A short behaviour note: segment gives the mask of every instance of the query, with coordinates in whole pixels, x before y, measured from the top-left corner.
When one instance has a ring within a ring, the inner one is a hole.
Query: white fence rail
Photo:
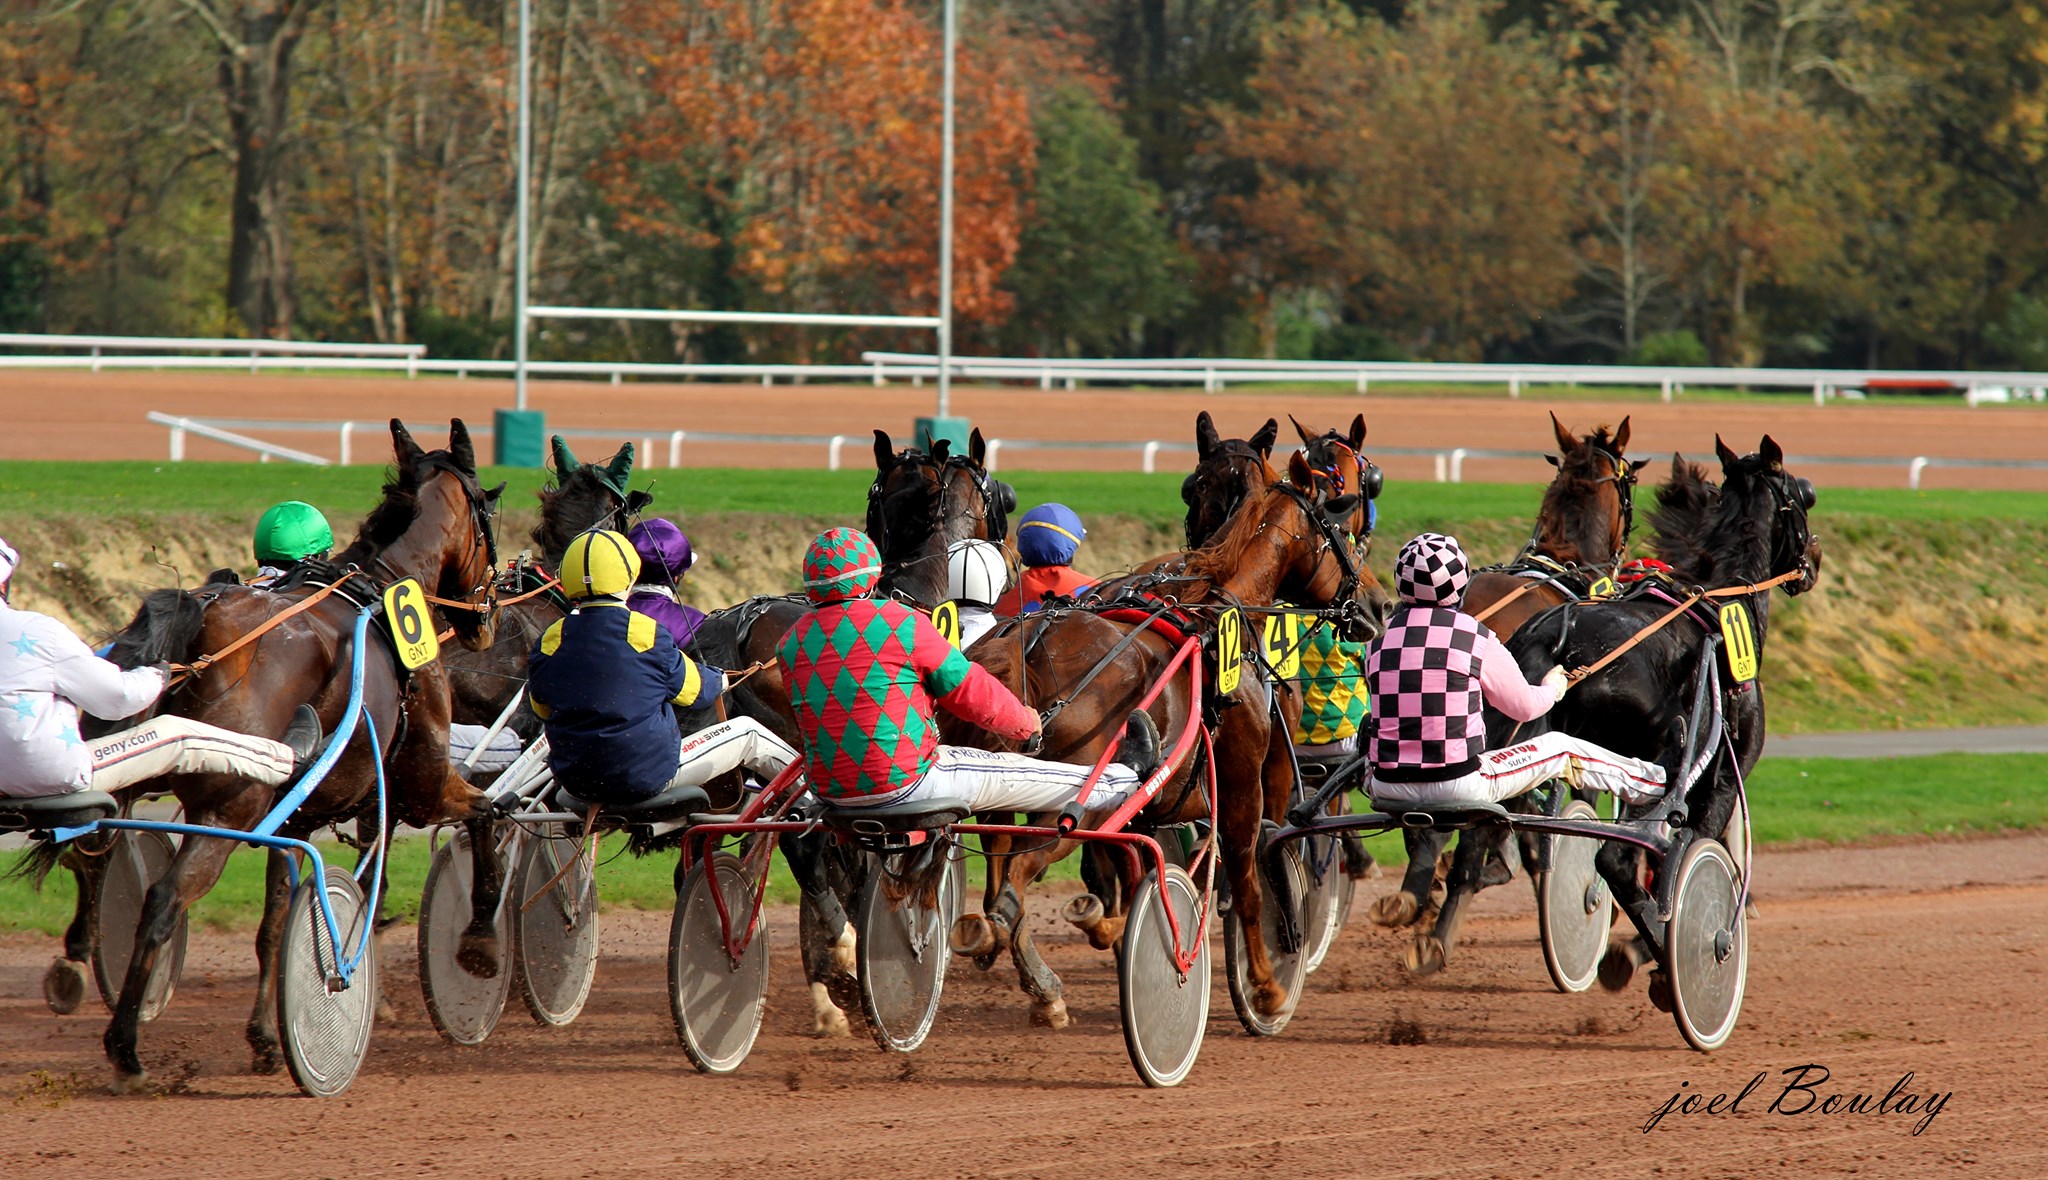
[[[151,412],[147,420],[170,429],[170,460],[184,460],[187,433],[256,452],[262,462],[274,458],[317,465],[331,463],[321,456],[267,442],[239,432],[252,430],[336,434],[340,464],[349,465],[353,457],[352,437],[358,430],[382,434],[388,427],[378,422],[194,418]],[[658,429],[562,428],[553,431],[566,437],[637,440],[640,463],[645,467],[681,467],[684,443],[823,447],[826,470],[842,470],[849,442],[863,460],[871,436],[732,433]],[[1786,463],[1795,466],[1895,467],[1905,469],[1907,488],[1919,490],[1926,469],[2015,469],[2048,470],[2048,460],[1968,459],[1928,456],[1789,455]],[[1161,453],[1195,451],[1193,443],[1169,440],[1062,440],[991,438],[987,440],[987,467],[996,472],[1005,453],[1030,450],[1137,453],[1141,472],[1156,474]],[[1547,452],[1472,448],[1386,447],[1368,447],[1370,456],[1431,458],[1435,482],[1462,483],[1466,460],[1541,460]],[[491,426],[472,426],[469,432],[478,438],[492,435]],[[1700,455],[1699,461],[1713,462],[1713,456]]]

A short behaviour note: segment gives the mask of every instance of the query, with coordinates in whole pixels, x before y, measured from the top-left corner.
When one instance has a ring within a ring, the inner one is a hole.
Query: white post
[[[988,439],[986,443],[985,461],[985,470],[990,473],[997,471],[999,453],[1002,445],[1002,439]]]
[[[622,376],[621,371],[617,369],[613,369],[610,375],[610,384],[615,387],[622,385]]]
[[[1434,458],[1434,474],[1436,482],[1448,482],[1447,467],[1447,456],[1439,451]]]
[[[532,132],[531,121],[531,42],[532,0],[520,0],[518,48],[515,303],[515,408],[524,411],[528,405],[527,367],[528,363],[529,243]]]
[[[1368,378],[1365,370],[1361,369],[1356,372],[1355,382],[1356,394],[1363,395],[1368,392]]]
[[[875,387],[882,387],[885,383],[884,370],[882,361],[878,359],[874,363],[874,367],[872,383]]]
[[[1041,369],[1039,386],[1042,391],[1050,391],[1052,383],[1052,369],[1048,366]]]
[[[184,461],[185,455],[186,432],[182,424],[171,426],[169,434],[169,457],[171,461]]]
[[[1520,381],[1519,377],[1510,377],[1508,390],[1511,400],[1518,400],[1520,393]]]
[[[1156,470],[1156,459],[1162,444],[1157,440],[1146,442],[1143,447],[1142,470],[1145,474],[1154,474]]]
[[[1813,397],[1815,406],[1824,406],[1826,398],[1827,385],[1822,382],[1816,382],[1813,387]]]
[[[99,346],[95,345],[91,351],[93,362],[91,366],[91,371],[95,373],[100,372],[100,366],[99,362],[101,355],[101,350]]]
[[[681,449],[686,432],[682,430],[677,430],[672,432],[669,438],[669,445],[668,466],[672,468],[680,467]]]
[[[1912,459],[1909,465],[1908,484],[1909,490],[1920,490],[1922,473],[1929,463],[1929,459],[1924,456],[1917,456]]]
[[[841,469],[841,456],[843,445],[847,440],[847,436],[834,434],[828,442],[828,471],[837,471]]]
[[[938,355],[939,359],[937,415],[942,418],[949,415],[953,309],[953,251],[956,45],[957,41],[957,0],[944,0],[944,47],[941,208],[940,222]]]
[[[1213,368],[1204,368],[1203,389],[1205,393],[1213,393],[1217,392],[1216,377]]]
[[[1667,376],[1662,380],[1661,395],[1661,401],[1667,404],[1673,402],[1673,383],[1671,377]]]
[[[1449,454],[1449,482],[1456,483],[1462,482],[1462,464],[1468,452],[1466,448],[1454,448]]]
[[[341,425],[339,431],[339,461],[340,465],[346,466],[351,464],[352,452],[351,444],[354,425],[353,421],[344,421]]]
[[[640,452],[641,455],[650,457],[649,466],[652,466],[651,457],[653,453],[652,448],[652,438],[642,437]],[[672,462],[670,466],[675,466]]]

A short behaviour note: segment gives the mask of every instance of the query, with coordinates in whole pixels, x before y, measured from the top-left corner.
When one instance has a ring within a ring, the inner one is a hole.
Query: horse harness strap
[[[1805,571],[1799,568],[1758,583],[1697,591],[1594,663],[1567,673],[1567,682],[1576,683],[1600,671],[1624,654],[1703,601],[1739,597],[1766,591],[1804,576]]]
[[[199,676],[211,665],[253,643],[288,619],[308,610],[336,592],[341,583],[337,582],[326,586],[266,620],[216,652],[202,655],[187,665],[171,664],[174,675],[167,688],[186,678]]]
[[[1156,630],[1170,639],[1180,632],[1179,626],[1164,618],[1176,604],[1162,600],[1158,606],[1147,612],[1137,606],[1096,612],[1102,617],[1115,621],[1135,624],[1064,695],[1055,701],[1041,716],[1041,728],[1046,727],[1102,673],[1136,642],[1138,636],[1149,630]]]

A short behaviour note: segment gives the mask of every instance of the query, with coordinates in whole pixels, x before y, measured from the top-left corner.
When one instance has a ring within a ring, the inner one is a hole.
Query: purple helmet
[[[637,523],[628,533],[628,538],[642,559],[642,580],[674,585],[694,564],[694,556],[689,538],[673,522],[658,518]]]

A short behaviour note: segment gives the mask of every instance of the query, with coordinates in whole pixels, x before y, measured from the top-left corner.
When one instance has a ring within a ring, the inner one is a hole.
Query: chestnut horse
[[[464,647],[479,651],[491,644],[494,549],[490,526],[497,494],[478,485],[472,443],[461,421],[452,421],[448,450],[425,452],[396,418],[391,421],[397,458],[380,504],[365,518],[356,541],[334,559],[382,584],[416,577],[430,594],[475,607],[450,611],[446,621]],[[339,723],[349,698],[356,606],[338,591],[180,683],[159,702],[160,710],[245,733],[280,736],[301,703],[312,703],[328,729]],[[365,654],[364,723],[376,726],[391,781],[388,823],[430,824],[468,819],[480,813],[485,799],[451,771],[447,761],[448,677],[437,661],[405,677],[389,644],[375,641]],[[237,586],[210,586],[199,591],[155,590],[141,613],[117,638],[112,658],[129,667],[166,660],[182,663],[223,649],[318,590],[311,585],[282,593]],[[236,843],[227,839],[186,837],[167,874],[147,891],[128,974],[104,1041],[120,1090],[143,1090],[149,1079],[137,1052],[140,1010],[156,958],[183,913],[214,885]],[[258,994],[246,1031],[256,1073],[274,1073],[280,1061],[276,1021],[277,952],[288,901],[287,865],[283,854],[269,854],[264,913],[257,935]],[[370,738],[359,727],[339,762],[280,830],[282,835],[303,840],[320,828],[377,812]],[[248,830],[262,819],[283,791],[229,775],[175,775],[151,783],[139,793],[173,792],[194,825]]]
[[[1123,580],[1123,588],[1171,595],[1186,617],[1207,619],[1226,605],[1268,606],[1278,598],[1318,607],[1356,608],[1361,594],[1385,600],[1351,538],[1364,531],[1365,499],[1356,495],[1334,497],[1284,484],[1267,468],[1262,489],[1246,499],[1212,546],[1187,554],[1182,573],[1160,573]],[[1050,709],[1101,663],[1084,695],[1052,711],[1042,757],[1084,764],[1096,760],[1178,648],[1177,641],[1141,624],[1105,618],[1098,598],[1090,607],[1046,610],[1005,621],[973,648],[972,657],[1035,708]],[[1263,820],[1280,817],[1293,786],[1291,763],[1270,757],[1276,737],[1268,683],[1249,660],[1236,691],[1214,701],[1220,816],[1208,817],[1205,795],[1195,788],[1199,759],[1191,759],[1165,784],[1142,820],[1150,827],[1214,818],[1233,895],[1233,912],[1248,933],[1248,967],[1261,1013],[1285,1012],[1293,999],[1277,981],[1260,930],[1261,897],[1256,852]],[[983,915],[965,915],[955,932],[954,946],[988,963],[1006,943],[1037,1023],[1059,1028],[1069,1022],[1058,977],[1044,964],[1021,917],[1023,887],[1078,845],[1064,840],[1018,853],[1001,837],[989,838],[990,870]],[[1179,733],[1203,702],[1191,701],[1185,682],[1175,678],[1149,709],[1161,733]],[[948,718],[941,721],[948,740],[988,747],[1000,745],[985,733]],[[1090,937],[1108,947],[1122,931],[1119,917],[1102,922]],[[1344,618],[1361,625],[1379,617],[1376,601],[1363,612],[1344,608]],[[1099,825],[1108,812],[1095,810],[1083,823]]]

